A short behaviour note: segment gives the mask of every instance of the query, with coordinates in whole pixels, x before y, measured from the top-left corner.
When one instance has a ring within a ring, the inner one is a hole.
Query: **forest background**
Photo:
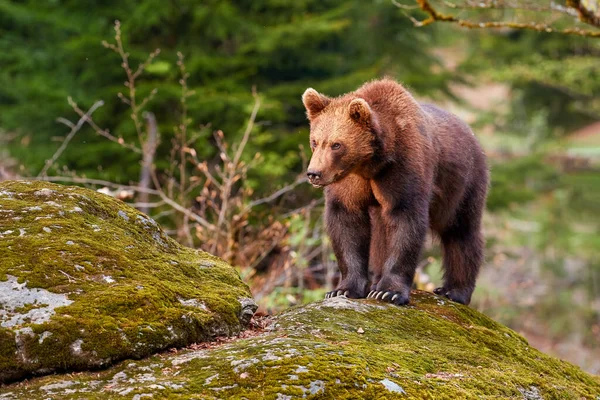
[[[474,20],[535,21],[530,30],[507,25],[498,29],[470,29],[440,22],[420,26],[427,16],[410,1],[274,0],[159,0],[85,2],[68,0],[0,0],[0,179],[37,178],[93,187],[130,203],[148,213],[182,243],[217,254],[236,266],[261,305],[261,313],[273,313],[292,305],[317,300],[338,280],[335,260],[322,225],[322,192],[309,186],[303,177],[308,152],[308,125],[300,96],[308,86],[332,96],[351,91],[370,79],[389,75],[407,86],[418,99],[446,107],[470,123],[490,158],[492,182],[485,218],[486,260],[472,306],[523,334],[535,347],[573,362],[600,375],[600,38],[555,32],[578,24],[575,17],[542,1],[520,2],[520,8],[478,10],[475,3],[463,2],[457,14]],[[439,245],[429,239],[416,282],[419,288],[430,290],[441,280]],[[455,11],[455,3],[443,2],[445,9]],[[554,29],[539,26],[550,21]]]

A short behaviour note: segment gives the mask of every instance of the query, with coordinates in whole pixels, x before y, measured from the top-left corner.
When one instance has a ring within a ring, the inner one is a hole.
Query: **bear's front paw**
[[[337,289],[326,293],[325,299],[341,296],[356,299],[365,298],[368,288],[368,281],[365,279],[355,277],[346,279],[339,282]]]
[[[443,296],[455,302],[467,305],[470,303],[472,293],[474,289],[466,288],[454,288],[450,289],[445,287],[439,287],[441,288],[436,288],[433,292],[438,295]]]
[[[399,292],[401,291],[380,291],[372,290],[367,296],[368,299],[372,299],[379,300],[398,305],[405,305],[409,303],[409,293],[405,291]]]
[[[448,290],[444,287],[438,287],[433,290],[433,294],[434,293],[441,296],[445,296],[445,294],[447,291]]]
[[[364,298],[366,290],[362,292],[352,289],[348,289],[340,288],[342,289],[337,289],[326,293],[325,298],[326,299],[332,298],[335,297],[342,296],[342,295],[348,298],[358,299],[359,298]]]

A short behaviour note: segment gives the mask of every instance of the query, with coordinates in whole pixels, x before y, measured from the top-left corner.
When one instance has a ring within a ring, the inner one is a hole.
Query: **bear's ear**
[[[307,111],[307,115],[309,119],[315,118],[318,114],[322,112],[325,107],[330,103],[330,98],[319,93],[312,88],[308,88],[302,96],[302,100],[305,107]]]
[[[372,116],[372,112],[370,106],[365,100],[361,98],[356,99],[352,100],[349,106],[349,114],[352,119],[356,122],[365,125],[370,125]]]

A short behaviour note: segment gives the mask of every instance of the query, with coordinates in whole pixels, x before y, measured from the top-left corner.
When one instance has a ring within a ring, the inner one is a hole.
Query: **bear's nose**
[[[314,181],[318,180],[321,176],[322,174],[319,172],[312,170],[308,170],[307,173],[308,178],[310,181]]]

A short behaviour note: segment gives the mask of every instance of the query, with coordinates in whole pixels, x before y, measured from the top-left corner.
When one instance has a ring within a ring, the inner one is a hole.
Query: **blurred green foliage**
[[[306,143],[307,125],[300,96],[309,85],[332,96],[352,90],[367,80],[386,74],[396,77],[423,94],[445,93],[449,74],[438,68],[436,74],[429,72],[438,62],[426,49],[432,41],[432,31],[415,30],[405,16],[388,1],[350,2],[339,0],[303,0],[291,2],[276,0],[229,1],[225,0],[181,0],[165,2],[159,0],[86,2],[64,0],[42,1],[0,0],[0,127],[27,138],[11,148],[13,154],[35,175],[58,146],[51,138],[66,135],[67,128],[54,121],[59,116],[74,118],[66,101],[69,94],[85,110],[98,98],[107,102],[94,116],[99,125],[131,142],[136,138],[127,107],[116,97],[125,79],[118,56],[101,46],[101,41],[114,37],[113,24],[116,19],[122,21],[123,40],[133,68],[157,47],[162,52],[140,79],[137,89],[140,98],[156,87],[159,93],[147,108],[157,115],[163,144],[156,159],[166,159],[174,124],[179,120],[179,80],[176,51],[185,54],[190,88],[197,93],[187,100],[193,127],[210,124],[211,130],[222,129],[230,143],[241,135],[253,103],[251,91],[254,85],[264,100],[248,154],[263,153],[264,161],[256,172],[264,190],[299,171],[298,145]],[[138,179],[139,163],[138,157],[99,137],[88,128],[76,137],[59,163],[81,174],[124,182]],[[209,141],[198,150],[203,158],[214,155],[214,146]]]
[[[542,193],[547,192],[557,187],[559,178],[558,171],[551,166],[543,162],[543,154],[534,154],[508,161],[492,161],[491,188],[488,198],[487,204],[488,210],[495,211],[507,208],[514,204],[525,203],[534,200]]]
[[[600,119],[600,64],[598,60],[600,53],[600,41],[594,38],[584,38],[564,35],[517,30],[499,32],[487,29],[468,36],[467,58],[460,68],[461,72],[509,84],[513,92],[510,117],[506,122],[506,129],[523,133],[533,115],[540,111],[544,111],[547,124],[553,134],[562,135],[593,121]]]

